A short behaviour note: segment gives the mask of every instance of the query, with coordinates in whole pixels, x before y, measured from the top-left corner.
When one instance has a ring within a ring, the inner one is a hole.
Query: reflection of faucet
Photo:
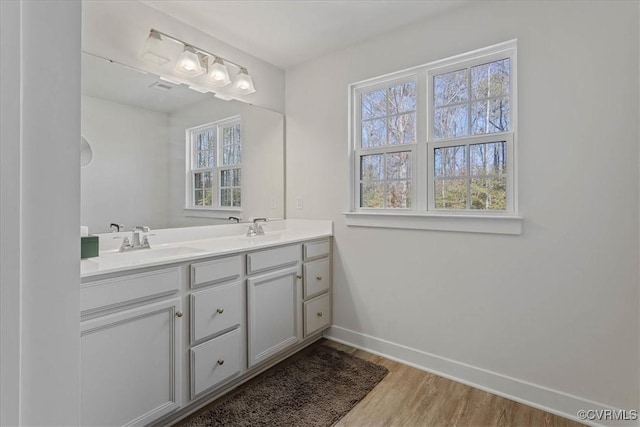
[[[132,250],[143,249],[150,249],[150,245],[146,235],[143,236],[142,244],[140,241],[140,232],[144,232],[146,233],[150,231],[150,228],[147,226],[135,226],[132,232],[132,243],[130,243],[129,239],[125,236],[120,247],[119,252],[123,252]]]
[[[112,232],[119,232],[124,228],[124,224],[111,223],[110,226]]]
[[[227,220],[234,221],[237,223],[238,223],[240,222],[240,218],[232,216],[231,216],[227,218],[229,219]]]
[[[256,218],[253,220],[253,224],[250,225],[246,235],[248,237],[253,237],[263,235],[265,234],[263,229],[259,222],[268,222],[268,218]]]

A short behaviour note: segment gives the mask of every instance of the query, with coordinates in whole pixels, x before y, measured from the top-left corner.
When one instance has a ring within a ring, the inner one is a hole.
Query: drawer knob
[[[216,312],[219,314],[222,314],[224,311],[224,309],[222,308],[217,308]]]
[[[217,359],[217,363],[218,365],[222,365],[224,364],[224,360],[223,359],[219,359],[218,361]]]
[[[183,312],[181,311],[176,311],[175,316],[179,318],[183,317]]]
[[[315,278],[319,281],[323,280],[322,279],[322,276],[318,276]]]
[[[296,279],[302,279],[302,276],[300,275],[295,276],[298,278]]]
[[[322,317],[323,316],[323,312],[318,312],[317,315],[318,317]]]

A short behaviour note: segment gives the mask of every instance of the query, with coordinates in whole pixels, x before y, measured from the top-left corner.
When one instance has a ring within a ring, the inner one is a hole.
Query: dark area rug
[[[388,372],[386,368],[353,356],[324,345],[318,345],[278,365],[256,379],[241,387],[238,391],[211,404],[181,423],[180,426],[196,427],[207,426],[331,426],[346,414],[382,380]]]

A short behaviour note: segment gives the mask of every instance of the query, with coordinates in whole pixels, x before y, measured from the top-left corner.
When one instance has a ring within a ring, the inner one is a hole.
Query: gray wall
[[[429,369],[447,369],[455,377],[522,398],[529,397],[536,404],[574,414],[568,402],[590,400],[623,408],[636,408],[639,401],[639,318],[638,225],[639,221],[638,130],[638,2],[508,2],[477,2],[387,35],[287,70],[286,95],[287,135],[287,215],[291,218],[332,219],[335,223],[334,335],[387,350]],[[513,39],[518,38],[519,176],[520,212],[524,218],[524,234],[517,236],[346,227],[342,213],[348,209],[347,86],[351,83]],[[297,197],[304,197],[304,210],[294,207]]]

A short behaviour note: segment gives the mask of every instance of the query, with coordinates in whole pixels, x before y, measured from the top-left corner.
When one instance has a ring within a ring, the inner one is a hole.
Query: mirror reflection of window
[[[187,144],[188,155],[191,160],[191,166],[188,172],[191,190],[187,199],[188,207],[202,209],[223,207],[241,207],[241,174],[242,140],[240,117],[237,116],[189,129]]]

